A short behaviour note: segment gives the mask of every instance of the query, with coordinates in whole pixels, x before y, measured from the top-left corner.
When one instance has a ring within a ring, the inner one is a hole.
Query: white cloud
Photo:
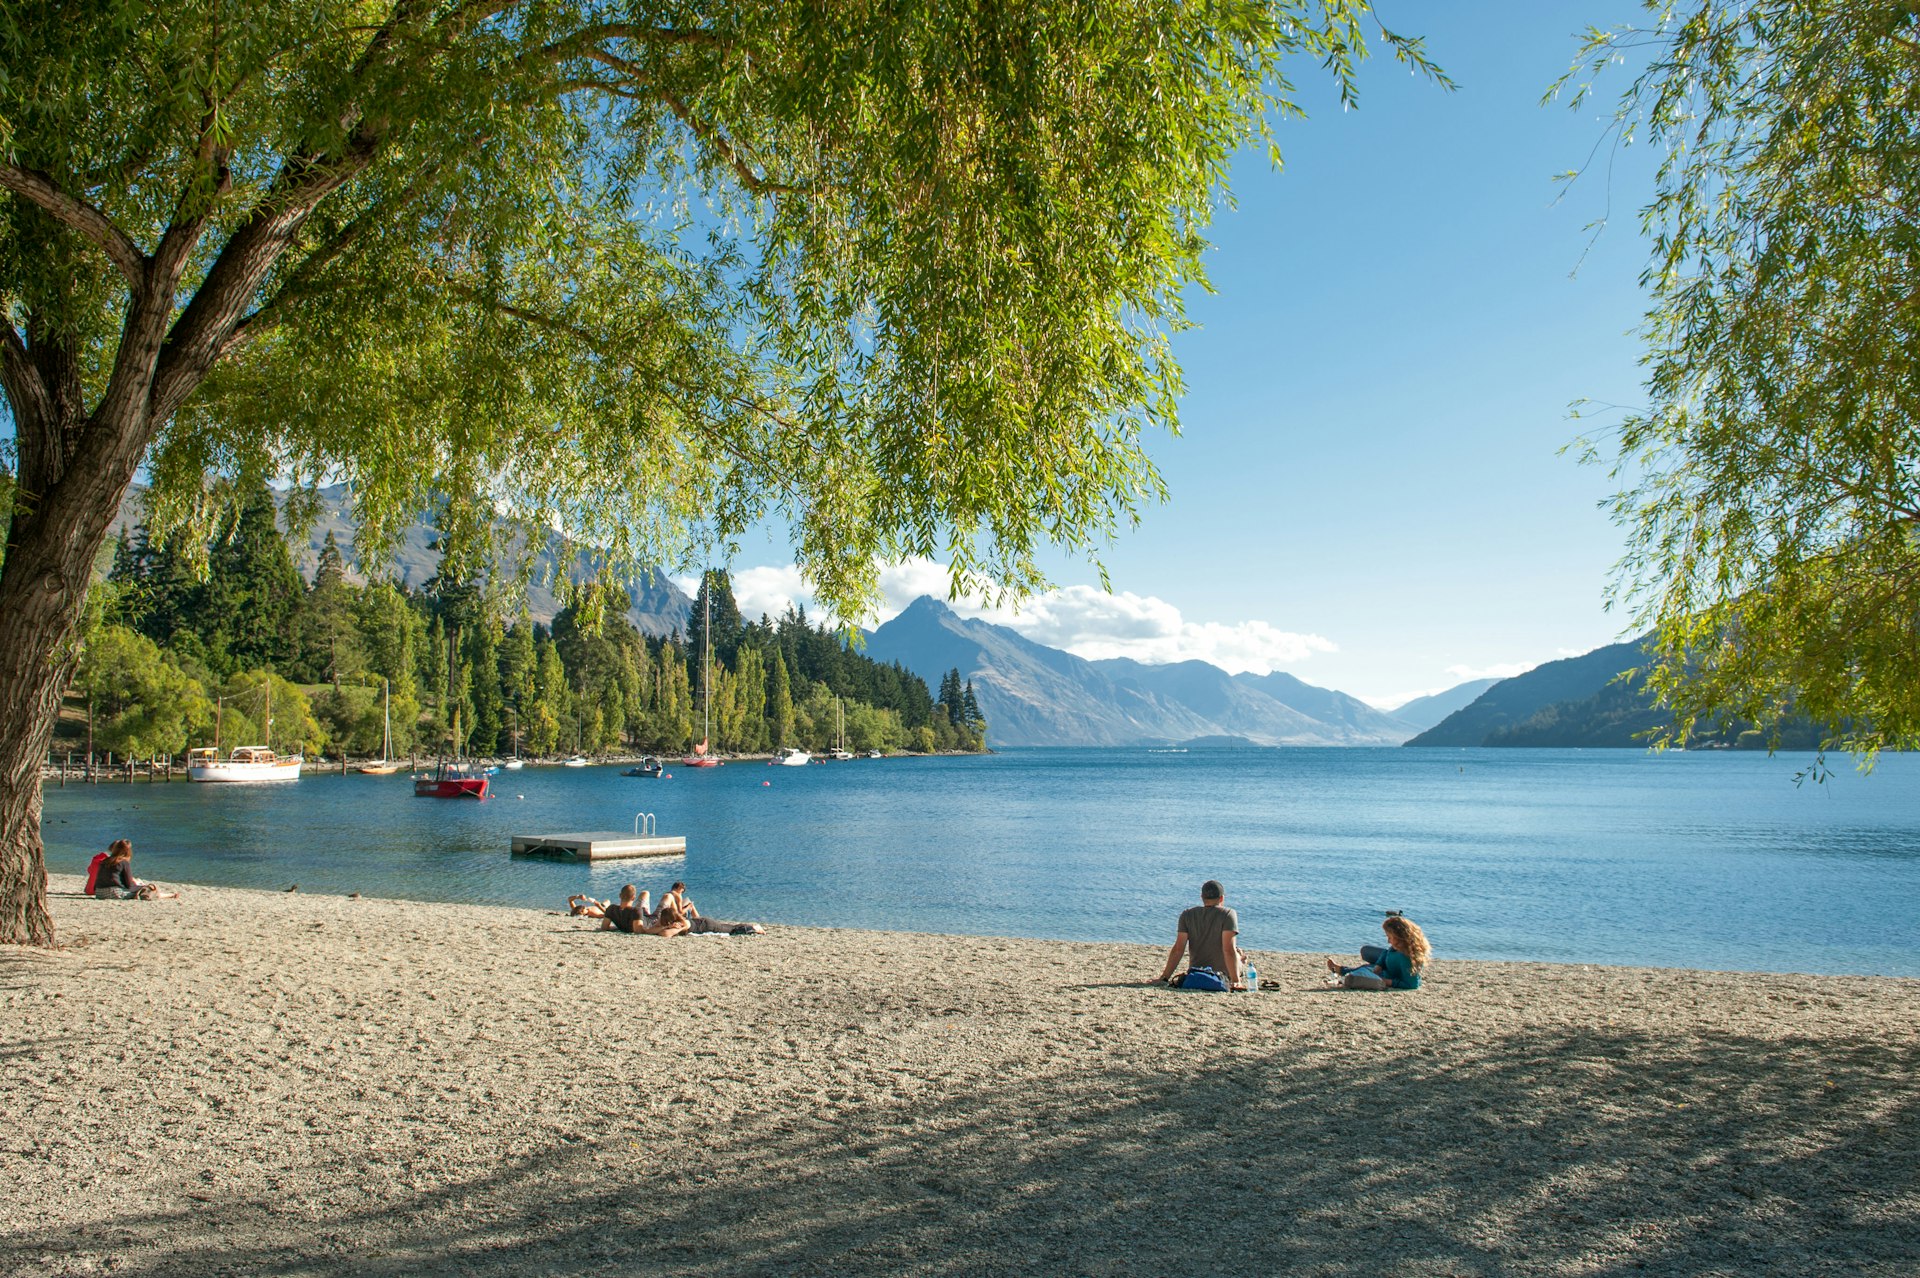
[[[1507,679],[1532,670],[1539,663],[1521,662],[1509,662],[1480,667],[1473,667],[1461,664],[1447,667],[1445,672],[1455,677],[1456,684],[1482,679]]]
[[[862,624],[872,627],[886,622],[924,594],[947,602],[957,613],[1008,627],[1032,640],[1092,660],[1125,656],[1149,665],[1200,659],[1230,672],[1264,674],[1338,648],[1322,635],[1284,631],[1262,620],[1233,623],[1187,621],[1176,606],[1162,599],[1125,592],[1115,596],[1086,585],[1064,587],[1030,598],[1017,607],[990,608],[976,595],[947,600],[951,577],[946,567],[926,558],[882,566],[879,576],[881,604]],[[816,604],[794,565],[740,569],[731,575],[734,593],[743,617],[776,616],[792,603],[817,613]],[[698,588],[697,576],[675,580],[689,595]]]
[[[1187,621],[1175,605],[1159,598],[1126,592],[1114,596],[1085,585],[1056,589],[1029,600],[1017,614],[1005,609],[992,614],[976,609],[974,614],[1016,630],[1034,641],[1092,660],[1123,657],[1153,665],[1192,660],[1205,661],[1231,673],[1264,674],[1306,660],[1317,652],[1336,652],[1336,645],[1321,635],[1289,632],[1259,620],[1232,623]]]

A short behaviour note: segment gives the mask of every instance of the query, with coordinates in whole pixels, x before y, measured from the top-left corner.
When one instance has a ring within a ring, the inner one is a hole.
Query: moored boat
[[[219,758],[217,749],[209,747],[188,750],[187,770],[190,780],[200,782],[239,782],[295,780],[299,777],[304,760],[300,755],[280,759],[270,748],[263,746],[236,747],[224,761]]]
[[[663,773],[663,766],[659,760],[652,756],[646,756],[638,766],[623,771],[622,775],[630,777],[660,777]]]
[[[431,774],[417,774],[414,778],[414,792],[416,797],[460,798],[465,797],[484,799],[487,795],[490,783],[487,775],[472,770],[459,763],[443,763]]]
[[[812,762],[812,756],[807,752],[796,748],[784,747],[776,753],[774,763],[783,766],[804,766]]]
[[[390,775],[399,771],[404,765],[392,759],[393,752],[390,711],[390,684],[383,678],[383,744],[380,758],[368,761],[358,766],[356,770],[362,774],[377,775]]]

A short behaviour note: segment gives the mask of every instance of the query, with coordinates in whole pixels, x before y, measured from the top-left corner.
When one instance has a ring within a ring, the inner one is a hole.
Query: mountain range
[[[962,617],[941,601],[925,596],[864,637],[867,656],[900,664],[935,687],[950,669],[971,681],[994,746],[1526,746],[1530,745],[1641,746],[1658,719],[1638,682],[1617,678],[1642,662],[1641,640],[1612,645],[1502,680],[1474,680],[1383,713],[1350,695],[1312,685],[1284,672],[1233,675],[1202,661],[1149,665],[1125,658],[1090,660],[1034,642],[1008,627]],[[297,566],[310,580],[328,533],[332,533],[356,580],[382,575],[382,565],[359,564],[346,487],[321,488],[318,519],[293,551]],[[685,632],[692,601],[658,570],[628,585],[628,620],[650,637]],[[413,525],[384,568],[400,584],[421,587],[437,573],[436,533],[424,523]],[[561,577],[564,548],[554,535],[537,555],[527,587],[526,606],[533,619],[549,622],[562,606],[553,588]],[[137,524],[142,490],[135,488],[124,505],[115,530]],[[566,572],[580,580],[589,572],[584,555],[567,561]]]
[[[1608,714],[1630,705],[1646,720],[1654,717],[1637,685],[1615,684],[1621,674],[1644,663],[1643,638],[1599,648],[1583,655],[1545,663],[1521,675],[1498,681],[1469,703],[1407,742],[1411,746],[1476,746],[1496,744],[1571,744],[1555,740],[1533,740],[1524,728],[1551,709],[1553,720],[1565,719],[1570,730],[1574,721],[1594,718],[1605,701]],[[1577,743],[1597,745],[1645,745],[1632,735],[1645,725],[1637,721],[1632,727],[1617,724],[1598,738]],[[1572,709],[1587,703],[1583,712]],[[1611,696],[1601,695],[1612,687]]]
[[[1414,735],[1418,729],[1343,693],[1317,688],[1285,674],[1232,675],[1199,660],[1152,667],[1126,658],[1092,661],[1033,642],[1008,628],[961,616],[932,597],[922,597],[866,637],[866,654],[882,662],[898,662],[936,687],[942,674],[954,668],[972,683],[992,744],[1006,746],[1260,745],[1394,745]]]

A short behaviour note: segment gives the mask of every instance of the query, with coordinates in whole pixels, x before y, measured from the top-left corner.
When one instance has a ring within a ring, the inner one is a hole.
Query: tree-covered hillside
[[[75,693],[87,708],[96,747],[140,755],[170,754],[210,740],[217,719],[225,745],[266,741],[264,682],[273,672],[273,745],[367,755],[381,752],[388,693],[396,754],[680,752],[707,735],[718,751],[753,752],[788,746],[822,750],[838,740],[842,721],[849,749],[979,749],[983,726],[959,692],[938,706],[919,677],[849,650],[838,633],[793,609],[778,619],[742,620],[724,572],[706,574],[686,636],[644,637],[624,617],[625,599],[587,591],[545,625],[506,614],[500,590],[436,576],[416,591],[388,582],[354,584],[330,535],[310,586],[301,580],[277,523],[272,495],[262,486],[248,493],[210,546],[157,544],[139,527],[121,537],[84,651]],[[703,726],[702,665],[711,603],[711,702]]]

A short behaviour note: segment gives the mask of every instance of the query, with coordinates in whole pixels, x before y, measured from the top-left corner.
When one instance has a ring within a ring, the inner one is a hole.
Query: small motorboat
[[[523,769],[525,766],[525,760],[515,757],[505,762],[502,766],[505,770],[516,771]]]
[[[562,766],[570,768],[583,768],[589,766],[589,760],[582,756],[576,755],[564,761]]]
[[[804,766],[812,762],[812,756],[807,752],[796,748],[784,747],[776,754],[774,762],[782,766]]]
[[[660,777],[663,773],[663,766],[659,760],[652,756],[646,756],[638,766],[625,770],[621,775],[629,777]]]
[[[488,793],[490,782],[484,773],[472,770],[457,762],[444,762],[431,774],[417,774],[414,778],[414,792],[416,797],[460,798],[465,797],[484,799]]]

